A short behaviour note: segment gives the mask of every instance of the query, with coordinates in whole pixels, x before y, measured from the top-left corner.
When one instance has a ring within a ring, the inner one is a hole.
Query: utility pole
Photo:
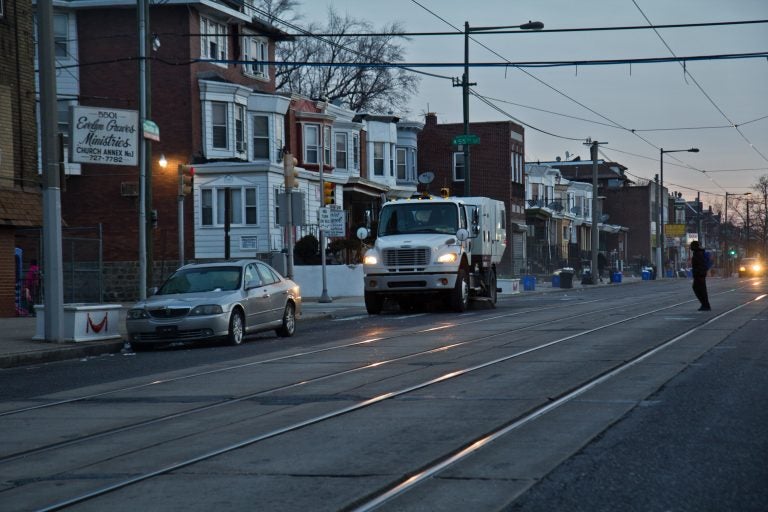
[[[53,28],[53,9],[52,0],[39,0],[38,5],[39,29],[38,38],[40,90],[41,149],[43,177],[43,277],[45,294],[44,325],[44,337],[47,342],[63,342],[63,288],[61,222],[61,188],[57,144],[56,125],[57,99]]]
[[[599,232],[598,227],[599,220],[597,211],[598,209],[598,150],[600,144],[608,144],[605,142],[592,141],[588,140],[585,144],[590,146],[590,151],[592,163],[592,206],[591,247],[591,284],[597,284],[596,272],[598,271]]]
[[[144,300],[147,296],[147,152],[148,146],[146,138],[141,135],[139,145],[139,282],[139,299]],[[137,0],[137,12],[139,52],[139,122],[143,133],[143,124],[147,117],[146,65],[147,39],[146,0]]]

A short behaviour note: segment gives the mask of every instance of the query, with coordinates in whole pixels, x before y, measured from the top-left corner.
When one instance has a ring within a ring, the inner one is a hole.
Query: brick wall
[[[517,132],[523,139],[523,127],[510,122],[485,122],[471,124],[469,132],[480,137],[480,144],[471,146],[470,157],[470,192],[472,196],[482,196],[504,201],[508,217],[507,237],[508,245],[498,271],[500,275],[510,275],[513,268],[512,259],[521,259],[524,255],[513,255],[511,222],[525,223],[524,214],[512,214],[512,203],[520,204],[524,198],[524,186],[512,182],[511,163],[511,153],[514,151],[524,155],[524,143],[511,139],[511,132]],[[422,172],[429,171],[435,173],[435,178],[430,187],[430,192],[436,195],[441,187],[449,187],[452,195],[459,196],[466,195],[464,182],[453,182],[452,160],[453,154],[457,149],[452,143],[454,137],[463,133],[463,124],[438,124],[436,116],[427,114],[424,129],[418,134],[418,169]]]

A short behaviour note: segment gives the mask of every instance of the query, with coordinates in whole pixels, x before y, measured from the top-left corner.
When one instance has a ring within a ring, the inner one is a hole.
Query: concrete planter
[[[520,283],[520,279],[498,279],[497,282],[499,288],[501,288],[501,294],[506,295],[515,294],[519,294],[521,291]]]
[[[118,304],[96,304],[73,303],[64,305],[63,320],[63,336],[65,342],[75,342],[96,341],[123,338],[119,331],[120,313],[122,305]],[[45,327],[44,323],[45,311],[45,305],[35,305],[36,317],[36,330],[33,340],[45,340]]]

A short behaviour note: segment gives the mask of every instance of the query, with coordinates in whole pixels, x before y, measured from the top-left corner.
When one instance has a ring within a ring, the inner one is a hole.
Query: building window
[[[248,75],[255,76],[261,78],[268,78],[268,48],[268,43],[266,39],[252,36],[246,36],[242,38],[243,60],[248,62],[243,67],[244,73]]]
[[[226,202],[225,194],[229,189],[231,202],[230,206],[231,212],[230,219],[230,225],[256,225],[258,220],[257,211],[257,189],[253,187],[234,187],[230,188],[209,188],[201,190],[201,225],[206,226],[224,226],[226,219]]]
[[[323,160],[324,165],[331,165],[332,162],[331,157],[331,130],[330,126],[323,126],[323,134],[324,162]]]
[[[4,4],[3,0],[0,0],[0,18],[4,18]]]
[[[280,187],[276,187],[274,190],[274,226],[280,226],[279,222],[280,218],[280,199],[279,201],[280,193]]]
[[[335,167],[339,169],[347,169],[348,166],[347,159],[348,150],[347,145],[348,137],[346,133],[336,133],[335,136]]]
[[[246,107],[240,105],[235,105],[235,145],[237,153],[246,153],[247,147],[245,133]]]
[[[353,134],[353,149],[352,147],[353,155],[353,167],[358,170],[360,166],[360,155],[359,134]]]
[[[70,104],[65,101],[57,101],[57,133],[62,136],[63,146],[66,150],[68,146],[70,121],[69,108]]]
[[[373,159],[374,175],[379,176],[384,176],[384,142],[374,142],[373,145],[374,152]]]
[[[202,213],[201,224],[204,226],[209,226],[213,225],[213,193],[212,189],[202,189],[201,192],[201,215]]]
[[[407,153],[406,148],[396,148],[397,170],[397,180],[407,180]]]
[[[257,203],[256,188],[245,188],[245,201],[244,205],[245,215],[245,225],[257,225]]]
[[[275,134],[274,139],[275,140],[276,156],[275,161],[281,161],[283,157],[284,141],[284,115],[275,115],[275,126],[274,130]]]
[[[227,33],[224,25],[216,22],[201,16],[201,57],[216,60],[226,60],[228,55],[227,38]],[[227,67],[226,62],[222,63],[215,64]]]
[[[69,58],[68,37],[68,14],[54,14],[53,19],[53,26],[55,50],[55,57],[60,58]]]
[[[319,138],[320,129],[319,125],[308,124],[304,126],[304,162],[310,164],[319,164],[319,153],[320,149]]]
[[[211,102],[212,120],[213,147],[217,149],[228,149],[227,116],[227,103],[221,102]]]
[[[464,164],[465,160],[464,158],[465,156],[463,152],[455,152],[453,155],[453,177],[454,181],[464,181],[465,177],[465,166]]]
[[[269,120],[268,116],[256,115],[253,118],[253,153],[254,159],[269,159]]]

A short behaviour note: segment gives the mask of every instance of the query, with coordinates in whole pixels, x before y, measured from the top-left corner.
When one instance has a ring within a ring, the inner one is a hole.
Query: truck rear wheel
[[[464,312],[467,310],[469,301],[469,286],[468,277],[464,268],[458,270],[455,287],[450,293],[450,306],[453,311],[458,312]]]
[[[497,278],[495,269],[491,269],[489,272],[488,283],[488,296],[491,300],[491,302],[494,306],[497,302],[498,297]]]
[[[380,314],[383,307],[384,297],[381,295],[365,291],[364,294],[364,298],[366,309],[368,314],[375,315]]]

